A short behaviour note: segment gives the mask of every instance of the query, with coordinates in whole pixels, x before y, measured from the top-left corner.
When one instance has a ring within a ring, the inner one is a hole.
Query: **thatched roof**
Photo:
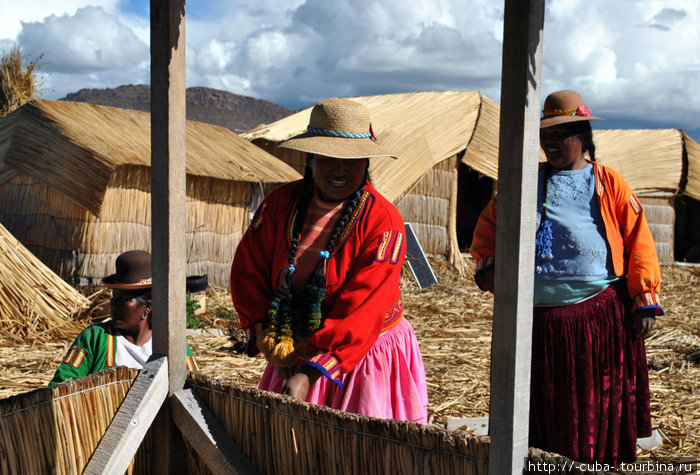
[[[620,172],[635,192],[639,194],[651,192],[666,191],[675,191],[679,189],[683,166],[683,133],[676,129],[652,129],[616,130],[594,130],[594,142],[596,146],[596,159],[601,163],[607,165]]]
[[[375,159],[371,169],[375,184],[386,197],[393,201],[414,184],[418,178],[434,165],[457,153],[464,152],[461,161],[477,171],[493,179],[497,179],[500,106],[477,91],[440,91],[354,97],[348,98],[366,104],[370,109],[374,129],[380,143],[397,154],[400,160]],[[700,195],[700,146],[678,129],[657,129],[653,130],[595,130],[596,156],[599,161],[620,171],[636,192],[677,191],[683,182],[683,147],[687,149],[689,165],[685,193],[697,199]],[[251,141],[262,139],[269,142],[278,143],[304,131],[309,119],[311,107],[271,124],[261,126],[241,136]],[[540,149],[540,161],[545,159]]]
[[[394,160],[385,158],[373,159],[371,170],[374,183],[386,198],[393,201],[409,188],[428,170],[436,164],[469,148],[462,160],[476,170],[485,173],[495,169],[493,164],[497,162],[498,105],[476,91],[440,91],[393,94],[355,97],[348,98],[366,105],[370,110],[373,128],[380,144],[397,155],[400,159]],[[258,139],[278,143],[304,131],[309,121],[311,107],[270,124],[262,126],[241,136],[251,141]]]
[[[683,134],[688,160],[687,182],[685,186],[685,193],[696,200],[700,200],[700,144],[691,139],[687,135]]]
[[[678,129],[610,129],[593,131],[597,161],[619,171],[637,194],[660,192],[677,192],[683,184],[683,167],[684,145],[687,150],[689,165],[685,193],[697,199],[700,194],[700,146]],[[497,179],[498,128],[493,135],[489,136],[482,146],[493,148],[480,156],[494,161],[490,163],[480,163],[474,168],[493,179]],[[477,133],[467,150],[464,161],[475,149]],[[481,134],[493,131],[483,127]],[[540,161],[546,160],[540,149]]]
[[[150,166],[150,114],[131,110],[64,101],[34,100],[0,120],[0,184],[18,172],[32,177],[58,190],[95,214],[99,214],[107,184],[116,168],[125,165]],[[292,168],[225,128],[187,120],[187,143],[186,170],[188,175],[202,176],[226,180],[272,183],[289,181],[301,177]]]
[[[53,272],[31,253],[0,224],[0,332],[4,336],[23,342],[46,341],[58,338],[72,338],[83,326],[72,319],[74,316],[89,305],[88,299],[78,292]]]

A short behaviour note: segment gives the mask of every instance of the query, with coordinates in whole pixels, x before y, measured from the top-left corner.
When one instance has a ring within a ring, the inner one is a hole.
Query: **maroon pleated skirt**
[[[651,436],[650,403],[647,360],[643,339],[634,337],[630,312],[631,304],[623,282],[618,282],[591,298],[579,303],[560,307],[535,307],[533,317],[532,363],[529,440],[530,446],[557,453],[581,462],[597,462],[615,465],[636,460],[636,439]]]

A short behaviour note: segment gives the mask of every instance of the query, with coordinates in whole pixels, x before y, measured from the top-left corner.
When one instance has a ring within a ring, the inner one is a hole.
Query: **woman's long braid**
[[[595,154],[595,145],[591,136],[591,139],[589,143],[585,144],[586,150],[588,153],[591,161],[595,162],[596,161]]]
[[[304,177],[302,181],[300,195],[297,207],[292,218],[290,251],[288,259],[288,267],[285,272],[285,277],[283,283],[278,285],[270,302],[270,307],[268,311],[268,323],[265,332],[258,341],[258,348],[270,359],[274,359],[274,354],[279,353],[279,349],[275,350],[280,340],[288,347],[293,347],[292,329],[294,316],[293,311],[293,299],[291,282],[301,231],[307,208],[313,192],[312,171],[307,161]]]

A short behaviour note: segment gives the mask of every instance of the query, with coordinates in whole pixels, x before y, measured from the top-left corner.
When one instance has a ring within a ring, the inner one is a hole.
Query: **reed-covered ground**
[[[429,394],[429,418],[431,423],[444,424],[449,418],[487,416],[489,405],[489,365],[493,296],[478,291],[470,276],[460,276],[452,267],[441,261],[431,261],[439,281],[438,285],[422,290],[418,288],[407,269],[402,280],[405,314],[415,328],[425,363]],[[652,399],[652,422],[658,426],[663,436],[663,446],[653,451],[640,452],[641,456],[697,456],[700,451],[700,267],[663,266],[662,270],[663,280],[662,297],[666,315],[658,319],[655,330],[647,341]],[[207,311],[201,318],[207,328],[219,331],[204,331],[188,335],[188,340],[197,357],[204,374],[215,378],[250,385],[256,385],[266,363],[260,358],[249,358],[240,354],[243,337],[234,315],[228,292],[209,289]],[[19,344],[0,334],[0,359],[4,368],[0,375],[0,397],[23,393],[46,385],[72,341],[36,341]],[[92,305],[85,321],[102,318],[108,314],[107,293],[85,288],[84,293],[92,297]]]

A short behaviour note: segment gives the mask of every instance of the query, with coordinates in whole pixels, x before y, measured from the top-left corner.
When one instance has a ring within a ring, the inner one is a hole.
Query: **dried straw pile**
[[[54,339],[70,338],[82,329],[82,325],[74,320],[74,316],[89,305],[89,300],[56,275],[29,251],[0,224],[0,333],[16,343],[34,340],[44,342]]]
[[[15,45],[0,58],[0,117],[6,115],[32,99],[40,92],[41,86],[37,76],[40,68],[39,61],[40,57],[30,62],[19,45]]]
[[[658,425],[664,436],[664,446],[659,450],[643,455],[664,456],[680,455],[697,456],[700,452],[700,371],[700,267],[688,267],[663,266],[662,271],[662,302],[666,311],[666,315],[657,319],[657,324],[652,335],[646,340],[647,354],[650,366],[650,386],[652,398],[652,423]]]
[[[459,473],[486,474],[489,448],[488,437],[471,437],[460,431],[449,432],[439,428],[398,421],[373,419],[296,401],[289,397],[263,392],[256,389],[218,381],[197,375],[190,375],[188,383],[210,409],[261,474],[286,473],[331,473],[346,474],[425,473],[427,468],[430,473]]]

